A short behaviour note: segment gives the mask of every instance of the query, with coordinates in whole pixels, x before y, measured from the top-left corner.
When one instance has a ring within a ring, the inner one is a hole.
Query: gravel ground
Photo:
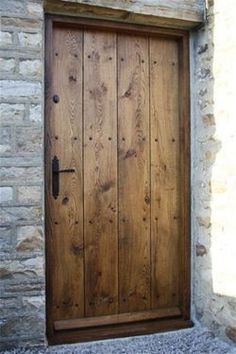
[[[73,353],[86,354],[172,354],[193,353],[198,354],[202,353],[206,354],[210,353],[219,354],[236,354],[236,347],[233,347],[226,343],[219,340],[208,330],[201,327],[194,327],[196,328],[145,336],[133,337],[111,340],[92,342],[73,345],[64,345],[48,347],[19,348],[3,352],[5,354],[16,354],[20,353],[25,354],[48,354],[52,353],[65,354]]]

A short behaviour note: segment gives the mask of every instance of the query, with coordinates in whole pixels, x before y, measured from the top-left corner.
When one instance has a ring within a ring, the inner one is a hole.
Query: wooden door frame
[[[190,106],[189,61],[189,35],[188,31],[183,30],[163,28],[151,26],[133,24],[104,20],[73,17],[54,15],[46,15],[45,26],[45,129],[45,157],[47,153],[47,134],[48,122],[50,115],[50,83],[52,79],[51,67],[53,62],[52,55],[52,34],[53,26],[96,29],[102,31],[112,31],[125,33],[134,35],[153,36],[164,38],[170,38],[178,41],[179,47],[179,86],[180,103],[179,107],[180,127],[180,139],[181,149],[180,160],[181,182],[182,186],[180,199],[181,209],[182,244],[181,245],[183,256],[181,260],[182,278],[182,284],[181,315],[177,315],[167,319],[165,318],[152,319],[119,324],[115,324],[74,330],[60,330],[52,332],[52,324],[50,323],[48,297],[50,264],[49,262],[50,254],[47,215],[47,206],[46,183],[45,184],[45,234],[46,240],[45,244],[46,250],[46,318],[47,336],[49,344],[57,344],[127,336],[152,333],[169,330],[191,327],[193,324],[190,318],[190,298],[191,256],[190,217]],[[46,158],[44,158],[45,164],[45,182],[46,180],[46,168],[51,168],[51,166],[46,166]]]

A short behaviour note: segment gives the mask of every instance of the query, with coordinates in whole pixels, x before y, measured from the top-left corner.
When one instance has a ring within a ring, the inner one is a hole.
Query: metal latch
[[[60,188],[59,179],[59,174],[62,173],[71,173],[75,172],[75,169],[64,169],[60,170],[59,163],[59,159],[55,155],[53,159],[52,162],[52,193],[54,198],[55,198],[56,200],[59,195],[59,186]]]

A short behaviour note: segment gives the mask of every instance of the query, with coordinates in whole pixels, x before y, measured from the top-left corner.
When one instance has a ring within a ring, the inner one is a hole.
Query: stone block
[[[1,74],[6,73],[14,73],[15,71],[15,67],[16,67],[15,63],[15,59],[9,58],[0,58],[0,64],[1,70]]]
[[[19,41],[19,45],[22,47],[24,47],[36,49],[40,49],[42,45],[42,34],[40,33],[34,33],[20,32],[18,35]]]
[[[21,60],[19,64],[19,73],[26,78],[35,79],[41,79],[42,77],[42,62],[39,60]]]
[[[24,310],[33,311],[40,311],[42,314],[44,311],[44,304],[45,306],[44,300],[42,296],[23,296],[22,299],[23,308]]]
[[[208,127],[215,126],[215,118],[213,114],[205,114],[202,118],[203,123],[205,127]]]
[[[21,305],[21,303],[18,297],[9,297],[5,298],[1,298],[0,303],[0,317],[3,318],[14,316],[18,311]]]
[[[198,223],[201,227],[202,226],[206,228],[209,228],[211,225],[211,220],[210,216],[199,216],[201,217],[197,217]]]
[[[196,255],[199,256],[203,257],[203,256],[207,254],[207,251],[205,246],[201,244],[198,243],[196,246]]]
[[[12,135],[11,128],[7,127],[2,127],[0,131],[0,154],[3,154],[8,153],[12,151]]]
[[[33,281],[38,278],[42,278],[44,275],[44,264],[43,257],[39,256],[36,257],[27,259],[20,260],[4,261],[1,262],[0,271],[0,281],[5,279],[8,280],[18,280],[23,283],[25,281],[31,280]]]
[[[41,155],[27,155],[21,156],[17,155],[19,156],[5,156],[1,157],[0,155],[0,162],[1,168],[8,167],[8,168],[13,167],[13,168],[18,166],[19,167],[27,167],[25,168],[34,167],[38,167],[42,165],[43,161],[43,156]],[[25,185],[25,181],[24,179],[22,185]]]
[[[42,143],[43,137],[42,130],[41,128],[33,127],[34,128],[28,127],[17,128],[16,135],[16,151],[21,153],[24,152],[30,153],[35,152],[41,153],[43,149]]]
[[[2,16],[1,22],[2,28],[4,28],[8,30],[15,30],[16,28],[23,29],[27,29],[27,31],[38,29],[40,31],[42,27],[42,21],[38,19],[34,18],[22,18],[14,17]]]
[[[16,296],[18,294],[21,296],[38,296],[38,295],[42,296],[45,294],[45,290],[44,279],[40,278],[42,279],[31,279],[30,282],[26,281],[18,283],[19,282],[16,283],[6,282],[4,288],[3,296],[8,297]]]
[[[36,123],[41,123],[43,119],[42,109],[41,105],[32,105],[30,106],[29,119],[30,121]]]
[[[42,227],[38,226],[23,226],[17,228],[17,241],[16,250],[19,252],[27,252],[39,251],[43,249],[43,236]]]
[[[235,58],[235,40],[233,19],[236,6],[234,0],[229,3],[219,0],[208,1],[208,21],[203,29],[199,30],[194,40],[192,58],[194,62],[195,74],[193,81],[193,103],[196,109],[193,115],[193,141],[192,156],[194,160],[195,169],[192,176],[193,196],[193,206],[192,215],[199,216],[192,235],[195,239],[196,249],[194,280],[194,303],[198,310],[197,318],[214,330],[216,335],[221,334],[224,339],[227,337],[232,340],[236,328],[235,315],[231,317],[232,307],[235,303],[235,256],[234,248],[235,222],[235,185],[233,181],[235,177],[235,165],[233,161],[232,154],[236,147],[235,142],[235,84],[233,79],[235,72],[234,68]],[[206,188],[200,188],[204,184],[209,186],[208,197]],[[231,295],[231,305],[228,303]]]
[[[25,5],[25,1],[13,0],[1,0],[0,3],[0,11],[5,12],[5,13],[8,12],[13,14],[14,15],[18,14],[21,15],[26,13]]]
[[[230,326],[228,326],[225,331],[226,334],[229,339],[235,343],[236,343],[236,327]]]
[[[12,231],[11,227],[0,227],[0,252],[9,252],[11,246],[12,240]]]
[[[0,89],[2,94],[2,98],[6,100],[10,98],[26,97],[38,99],[42,97],[42,85],[38,82],[30,82],[19,80],[13,81],[15,80],[2,80],[0,83]]]
[[[10,167],[2,167],[1,170],[1,184],[6,183],[7,183],[7,185],[11,184],[18,185],[24,185],[28,183],[32,184],[36,182],[40,182],[41,184],[43,177],[43,172],[42,168],[38,167],[12,167],[8,166]],[[14,166],[14,161],[12,161],[12,166]]]
[[[38,3],[30,1],[28,1],[27,6],[27,11],[29,16],[31,16],[39,18],[43,18],[43,7],[42,3]]]
[[[12,45],[13,43],[13,36],[11,32],[4,31],[0,31],[0,45],[2,48],[6,46]]]
[[[6,337],[23,336],[31,334],[34,338],[35,335],[44,335],[45,327],[43,316],[38,313],[36,313],[32,316],[16,316],[10,319],[5,319],[0,326],[0,328],[2,336]]]
[[[13,188],[11,187],[0,187],[0,204],[8,203],[12,202],[13,198]]]
[[[40,186],[21,186],[17,188],[17,199],[18,203],[26,204],[38,204],[42,199],[43,194],[42,190]]]
[[[23,121],[25,114],[25,108],[24,104],[15,104],[1,103],[0,106],[0,124],[5,124],[20,123]]]
[[[40,223],[42,216],[42,212],[41,208],[33,207],[12,207],[8,206],[10,207],[2,207],[0,210],[0,225],[3,226],[8,226],[14,224],[20,225],[36,223]]]

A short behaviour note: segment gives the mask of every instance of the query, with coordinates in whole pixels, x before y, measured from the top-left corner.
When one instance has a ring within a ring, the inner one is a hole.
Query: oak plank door
[[[189,206],[188,183],[189,179],[188,106],[188,36],[185,32],[150,29],[150,35],[146,28],[126,25],[118,27],[112,23],[98,22],[66,20],[49,17],[47,22],[46,51],[46,113],[45,136],[46,213],[47,293],[47,335],[50,343],[61,343],[154,332],[167,329],[183,328],[191,325],[189,318],[189,241],[188,212]]]

